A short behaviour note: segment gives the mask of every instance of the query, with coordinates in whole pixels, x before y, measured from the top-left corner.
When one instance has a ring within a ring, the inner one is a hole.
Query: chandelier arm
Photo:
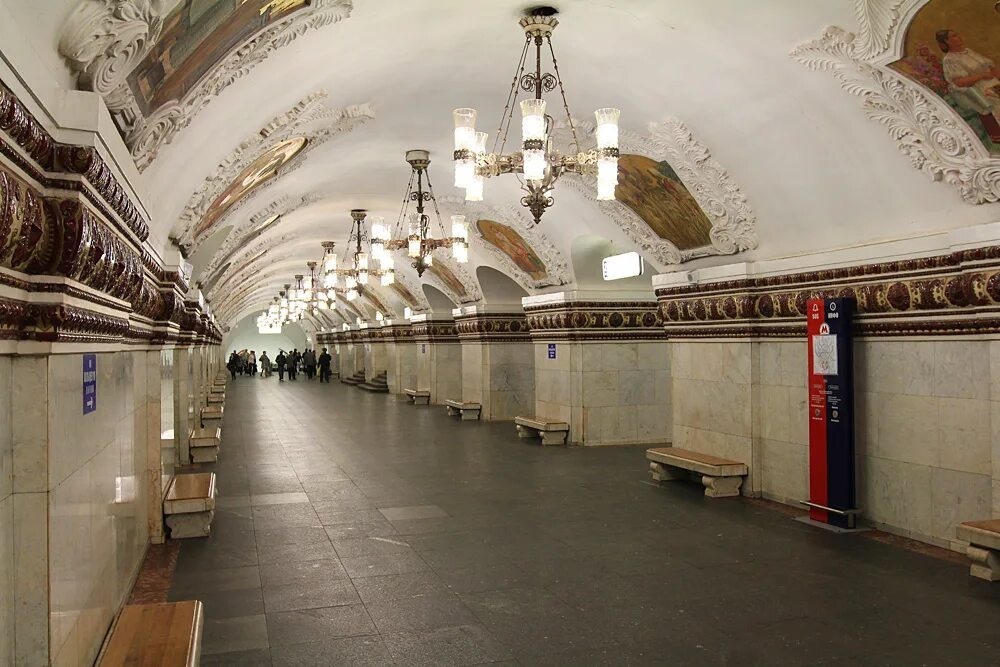
[[[560,91],[564,108],[570,128],[572,132],[574,145],[577,153],[582,153],[575,126],[569,109],[564,87],[558,67],[557,61],[551,41],[551,35],[546,37],[551,55],[557,83]]]
[[[438,204],[434,195],[431,181],[428,170],[426,173],[428,189],[430,201],[433,203],[435,214],[440,231],[441,229],[442,236],[445,236],[445,229],[443,223],[442,223]]]
[[[412,190],[413,180],[415,176],[415,172],[411,170],[411,173],[409,183],[403,198],[400,212],[393,236],[393,240],[400,237],[402,230],[402,226],[405,216],[410,194]]]
[[[502,153],[505,147],[507,138],[512,121],[513,107],[519,92],[518,82],[523,74],[529,47],[532,39],[530,35],[527,35],[525,41],[509,94],[494,141],[493,150],[492,152],[497,153],[497,149],[498,141],[500,144],[499,153]]]

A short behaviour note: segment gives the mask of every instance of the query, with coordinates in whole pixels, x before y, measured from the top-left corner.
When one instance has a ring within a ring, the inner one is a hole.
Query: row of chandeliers
[[[455,186],[465,189],[465,201],[482,201],[485,179],[509,173],[517,176],[524,194],[520,202],[531,212],[536,225],[553,202],[552,192],[557,181],[565,173],[596,176],[597,200],[614,200],[618,177],[618,109],[607,108],[596,110],[595,148],[582,152],[550,38],[558,22],[553,7],[536,7],[519,22],[525,34],[525,41],[491,152],[486,150],[488,133],[476,131],[477,110],[464,107],[453,112],[454,136]],[[468,262],[468,227],[463,215],[451,215],[451,233],[446,235],[428,172],[430,161],[427,150],[409,150],[405,158],[411,167],[411,175],[395,227],[390,229],[381,216],[369,216],[365,209],[351,210],[352,226],[343,258],[337,257],[335,241],[324,242],[320,274],[316,270],[318,262],[308,262],[309,275],[295,275],[295,284],[287,284],[267,310],[258,319],[258,324],[273,327],[302,319],[307,313],[330,309],[339,296],[350,302],[358,299],[374,280],[387,287],[395,282],[393,252],[404,249],[419,277],[433,264],[434,251],[450,248],[452,258],[459,263]],[[576,153],[563,156],[553,145],[554,118],[547,114],[543,93],[558,89]],[[521,150],[510,154],[503,153],[520,89],[534,96],[521,101]],[[542,72],[543,46],[547,46],[554,73]],[[526,61],[533,46],[536,70],[525,73]],[[425,208],[432,203],[438,236],[432,235],[432,219]],[[416,210],[408,211],[412,202]]]

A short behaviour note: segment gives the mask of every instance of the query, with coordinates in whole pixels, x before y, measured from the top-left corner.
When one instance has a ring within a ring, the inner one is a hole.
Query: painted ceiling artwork
[[[232,50],[269,25],[307,6],[307,0],[185,0],[165,19],[160,37],[127,79],[140,109],[146,115],[172,100],[181,99],[194,88],[197,83]]]
[[[212,228],[219,219],[234,205],[255,189],[276,175],[280,167],[287,163],[306,147],[308,141],[305,137],[296,137],[279,142],[269,147],[241,172],[232,182],[212,203],[195,229],[195,236],[200,237]]]
[[[616,198],[640,217],[660,238],[668,240],[682,251],[709,245],[712,225],[698,203],[669,163],[634,154],[622,154],[619,160],[619,181],[616,191]]]
[[[461,299],[468,296],[467,290],[462,282],[448,266],[446,266],[439,261],[433,261],[435,262],[426,270],[439,279],[448,289],[453,294]]]
[[[951,106],[973,130],[991,155],[1000,155],[1000,23],[993,3],[976,0],[932,0],[918,11],[906,30],[902,57],[889,65],[910,79],[924,86]]]
[[[476,227],[483,240],[496,247],[513,261],[515,265],[536,281],[544,279],[547,275],[545,264],[517,231],[511,227],[488,219],[481,219],[476,222]]]
[[[397,294],[404,303],[412,309],[419,307],[419,302],[413,294],[407,287],[402,285],[398,280],[389,285],[393,292]]]

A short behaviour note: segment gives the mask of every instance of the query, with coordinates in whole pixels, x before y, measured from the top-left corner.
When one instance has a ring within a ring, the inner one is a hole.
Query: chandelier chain
[[[394,236],[398,236],[401,232],[404,219],[413,184],[413,180],[415,177],[415,172],[411,171],[409,182],[403,198],[400,212],[396,224]]]
[[[507,138],[512,120],[512,106],[518,95],[518,83],[523,75],[526,60],[531,41],[530,35],[526,37],[518,65],[516,69],[505,107],[497,130],[497,134],[494,140],[493,153],[497,152],[497,144],[500,144],[499,152],[502,153],[505,147]],[[506,129],[504,126],[506,122]]]
[[[443,237],[445,234],[445,229],[441,219],[440,213],[436,199],[433,193],[433,189],[428,170],[425,174],[427,178],[428,191],[430,200],[433,202],[435,214],[439,228]]]
[[[582,152],[580,146],[575,126],[569,109],[564,87],[558,67],[557,60],[555,56],[551,40],[551,36],[547,36],[546,40],[548,44],[558,85],[561,95],[564,108],[572,133],[574,145],[577,153]]]

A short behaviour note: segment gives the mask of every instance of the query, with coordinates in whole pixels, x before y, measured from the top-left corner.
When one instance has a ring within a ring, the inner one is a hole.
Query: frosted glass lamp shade
[[[464,242],[455,242],[452,246],[453,258],[459,263],[468,263],[468,244]]]
[[[391,270],[384,271],[381,276],[381,286],[388,286],[392,285],[395,281],[394,270],[390,269]]]
[[[604,108],[595,111],[595,115],[597,123],[595,135],[598,149],[609,148],[618,148],[619,142],[619,131],[618,124],[621,110],[613,108]]]
[[[615,158],[609,158],[601,157],[598,161],[597,188],[597,199],[604,201],[614,200],[616,187],[618,182],[618,160]]]
[[[540,140],[544,140],[546,136],[546,131],[545,112],[546,104],[545,100],[539,99],[527,99],[520,102],[522,117],[522,141]]]
[[[452,232],[451,236],[454,238],[461,239],[466,242],[468,238],[468,228],[465,217],[464,215],[451,215],[452,228]]]
[[[466,187],[465,201],[475,201],[473,202],[483,201],[484,187],[484,177],[477,175],[475,175]]]
[[[543,181],[547,164],[544,151],[533,149],[523,151],[523,172],[525,179],[535,181]]]
[[[474,150],[475,146],[475,126],[477,114],[476,109],[466,108],[460,108],[453,111],[455,146],[455,150]]]

